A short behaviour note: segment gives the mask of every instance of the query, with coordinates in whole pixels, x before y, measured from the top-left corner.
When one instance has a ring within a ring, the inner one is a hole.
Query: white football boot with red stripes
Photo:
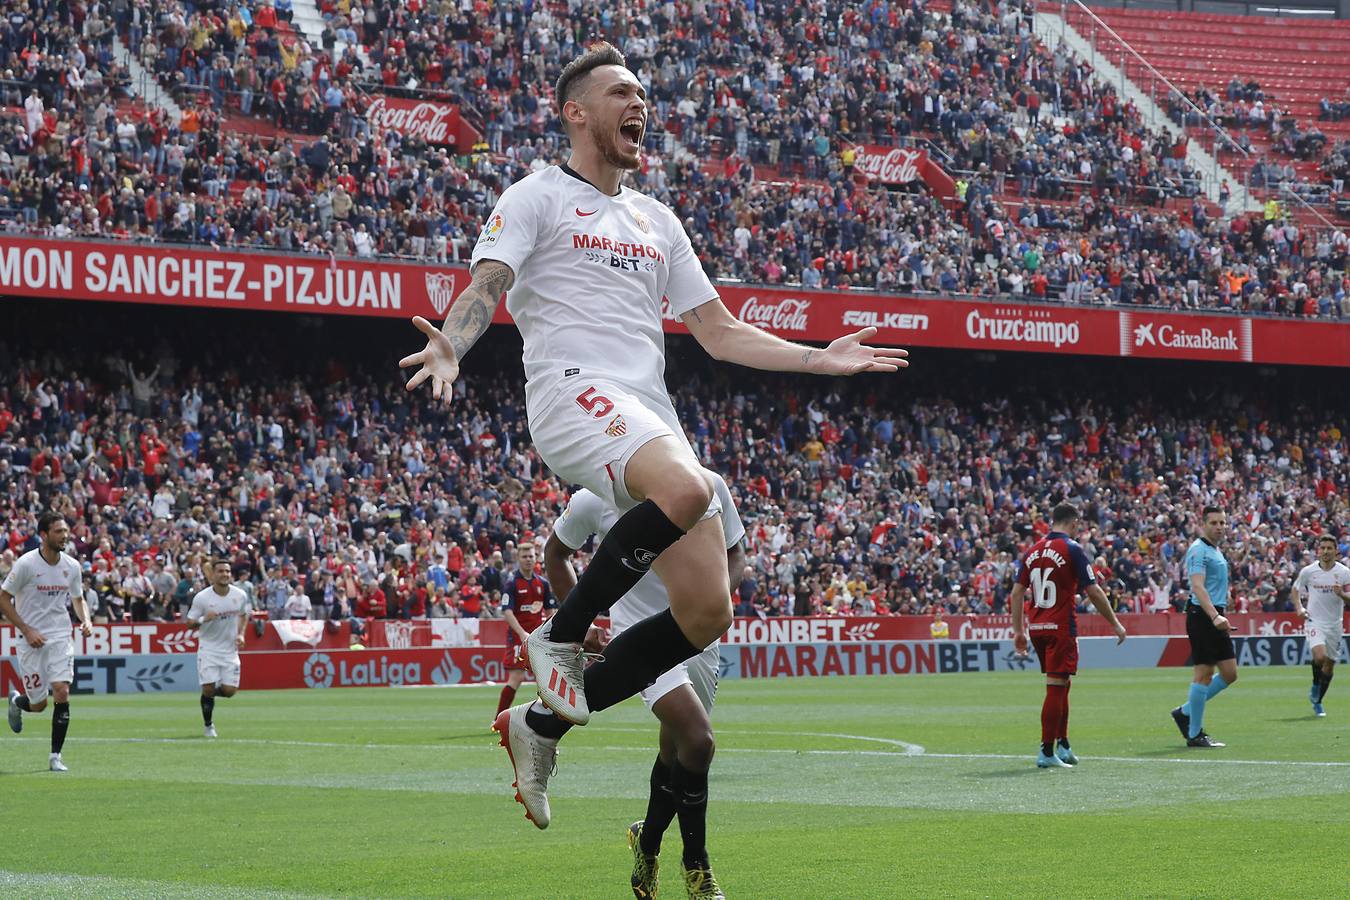
[[[590,717],[584,690],[584,665],[588,657],[580,643],[559,643],[551,640],[551,618],[530,634],[526,642],[526,649],[531,670],[535,676],[540,700],[557,716],[575,725],[586,725]]]
[[[526,817],[540,829],[546,829],[551,821],[551,813],[547,793],[548,782],[555,770],[558,740],[543,737],[530,728],[524,716],[532,703],[526,703],[501,711],[492,727],[500,736],[500,744],[507,750],[515,775],[513,786],[518,788],[514,798],[526,808]]]

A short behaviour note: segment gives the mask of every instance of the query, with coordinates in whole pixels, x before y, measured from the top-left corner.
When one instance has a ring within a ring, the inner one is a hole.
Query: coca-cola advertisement
[[[809,324],[808,313],[812,301],[790,297],[777,297],[765,300],[756,295],[751,295],[742,302],[738,316],[741,321],[775,332],[788,332],[807,333]]]
[[[931,192],[941,200],[947,202],[955,200],[955,182],[943,168],[930,158],[925,150],[911,147],[891,147],[872,145],[855,145],[854,172],[869,180],[896,186],[911,184],[916,181],[923,181]]]
[[[420,139],[434,144],[455,145],[459,126],[459,111],[457,105],[421,100],[397,98],[381,95],[374,98],[366,109],[366,118],[373,125],[397,132],[405,137]]]
[[[907,184],[923,177],[922,169],[928,158],[925,150],[915,148],[856,145],[855,172],[868,178],[890,184]]]

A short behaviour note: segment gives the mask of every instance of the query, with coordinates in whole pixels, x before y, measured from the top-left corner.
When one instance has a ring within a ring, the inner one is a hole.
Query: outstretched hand
[[[816,360],[816,367],[821,374],[842,375],[853,375],[865,372],[893,372],[908,366],[908,351],[897,348],[880,348],[867,346],[863,342],[874,337],[879,331],[874,327],[867,327],[855,333],[837,338],[820,352]]]
[[[424,350],[405,357],[399,363],[400,368],[422,366],[407,382],[406,389],[410,391],[415,389],[430,377],[432,384],[432,399],[450,401],[452,394],[452,386],[459,373],[459,361],[448,337],[437,327],[421,316],[415,316],[412,321],[415,327],[427,336],[427,344]]]

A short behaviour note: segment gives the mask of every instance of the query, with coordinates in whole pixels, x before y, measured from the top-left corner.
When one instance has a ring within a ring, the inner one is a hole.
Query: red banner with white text
[[[398,98],[381,94],[372,99],[365,112],[368,121],[388,131],[393,131],[406,138],[415,138],[437,145],[453,145],[457,143],[460,123],[459,108],[452,104],[425,100]]]
[[[936,196],[946,202],[955,198],[955,182],[945,170],[930,158],[926,150],[918,148],[892,147],[873,145],[855,145],[855,173],[869,180],[891,185],[905,185],[918,180],[924,181]]]
[[[438,619],[392,620],[364,620],[361,634],[354,634],[348,621],[259,622],[246,628],[244,652],[341,651],[355,646],[372,651],[414,649],[488,649],[493,659],[500,659],[507,634],[503,619]],[[735,618],[722,642],[734,644],[902,641],[929,640],[934,636],[931,616],[893,616],[889,617],[809,617]],[[75,656],[134,656],[196,653],[197,635],[182,622],[98,624],[88,639],[72,627]],[[971,641],[1012,639],[1010,616],[948,616],[944,617],[949,639]],[[1267,637],[1301,635],[1304,623],[1293,613],[1231,614],[1234,635]],[[1185,636],[1185,617],[1180,613],[1119,615],[1132,636]],[[1079,636],[1110,636],[1111,630],[1099,615],[1082,615],[1077,618]],[[0,626],[0,657],[14,656],[23,639],[11,625]]]
[[[916,347],[1332,366],[1350,366],[1350,322],[1193,314],[981,300],[802,290],[785,287],[725,285],[720,288],[724,302],[736,317],[789,339],[823,342],[863,327],[877,327],[877,342]],[[211,251],[185,247],[113,242],[64,241],[0,236],[0,295],[140,303],[193,307],[410,318],[416,314],[441,319],[469,278],[465,268],[286,254]],[[684,334],[684,327],[667,314],[666,332]],[[493,318],[499,325],[511,322],[503,304]]]
[[[736,618],[722,639],[725,644],[786,644],[803,643],[931,640],[934,636],[934,620],[928,616],[895,616],[891,617],[812,617]],[[966,641],[1009,640],[1013,638],[1010,615],[943,616],[949,639]],[[1303,634],[1303,621],[1293,613],[1235,613],[1230,616],[1234,635],[1267,636],[1298,635]],[[1182,636],[1186,634],[1185,615],[1180,613],[1122,614],[1118,617],[1132,636]],[[1076,618],[1080,637],[1112,636],[1112,632],[1105,619],[1096,615],[1081,615]]]

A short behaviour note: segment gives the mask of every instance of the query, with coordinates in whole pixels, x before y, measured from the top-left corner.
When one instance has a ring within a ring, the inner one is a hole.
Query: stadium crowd
[[[435,7],[387,2],[320,4],[327,20],[323,47],[311,48],[288,24],[290,2],[199,7],[151,0],[78,15],[60,4],[10,18],[0,133],[0,212],[11,231],[195,243],[357,256],[402,256],[433,262],[463,261],[487,213],[504,187],[559,158],[565,143],[544,92],[538,91],[590,34],[614,34],[652,94],[649,158],[635,182],[678,210],[708,270],[717,277],[840,289],[912,290],[1331,317],[1350,316],[1345,233],[1304,229],[1274,212],[1222,222],[1201,198],[1183,146],[1167,143],[1080,61],[1033,38],[1025,8],[957,3],[943,13],[885,3],[768,5],[664,3],[635,11],[605,3],[573,2],[566,14],[546,3]],[[484,133],[482,145],[453,153],[366,120],[371,90],[458,100]],[[894,191],[854,178],[855,145],[918,141],[956,174],[959,202],[947,208],[924,192]],[[171,85],[184,108],[181,120],[118,98],[127,77],[111,51],[118,31],[139,60]],[[231,127],[239,115],[260,115],[284,130],[263,137]]]
[[[98,346],[99,322],[112,312],[92,314],[89,331],[60,346],[5,338],[0,360],[15,377],[0,387],[0,570],[33,545],[36,514],[50,507],[68,514],[93,601],[104,618],[172,619],[202,584],[201,563],[212,555],[232,559],[239,582],[271,617],[497,616],[502,582],[522,542],[542,542],[568,496],[531,450],[521,405],[515,339],[493,331],[476,350],[450,411],[409,396],[370,347],[395,355],[368,325],[312,323],[261,329],[218,320],[211,334],[191,335],[138,313],[126,348]],[[734,589],[740,614],[995,612],[1004,610],[1018,553],[1045,530],[1049,507],[1065,497],[1081,504],[1091,528],[1084,541],[1115,601],[1128,611],[1166,610],[1184,598],[1180,563],[1201,506],[1215,501],[1230,512],[1237,609],[1287,609],[1289,585],[1325,524],[1343,520],[1350,479],[1347,438],[1318,408],[1316,383],[1292,396],[1177,387],[1169,374],[1088,379],[1051,366],[1044,375],[987,371],[964,354],[907,373],[903,400],[865,379],[817,383],[717,371],[686,343],[675,345],[672,378],[677,408],[702,459],[727,477],[747,525],[749,568]],[[322,372],[288,348],[323,345],[329,362]],[[191,354],[169,351],[168,334],[201,340]],[[45,304],[32,304],[21,333],[34,334]]]

